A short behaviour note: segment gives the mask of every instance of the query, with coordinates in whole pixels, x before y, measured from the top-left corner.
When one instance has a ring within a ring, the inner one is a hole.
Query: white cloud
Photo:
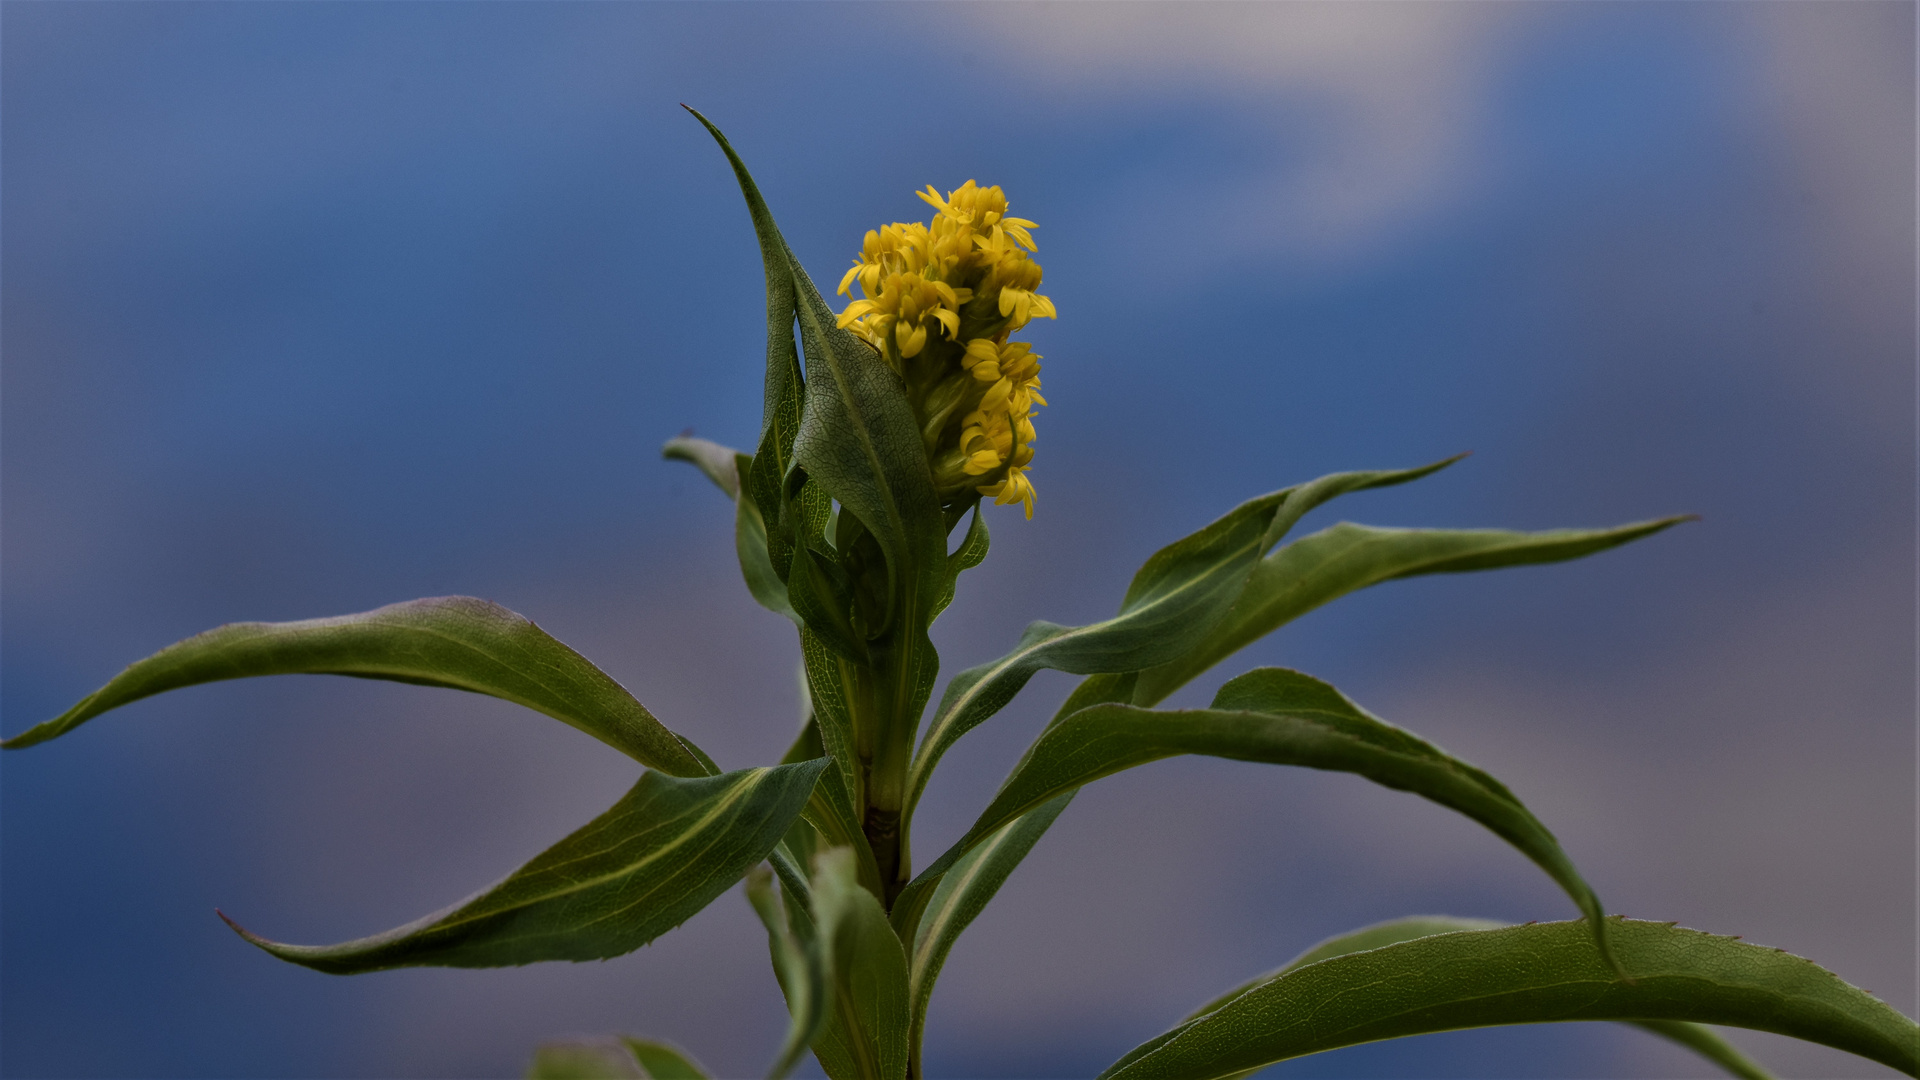
[[[1306,154],[1250,176],[1205,180],[1214,197],[1190,200],[1189,205],[1221,206],[1216,219],[1187,222],[1215,257],[1276,250],[1320,261],[1344,261],[1361,256],[1475,188],[1485,156],[1480,149],[1494,55],[1542,9],[1527,5],[1407,4],[1132,4],[968,5],[961,10],[1025,58],[1018,70],[1057,93],[1103,95],[1147,84],[1163,89],[1189,88],[1255,103],[1261,108],[1277,159],[1290,126],[1297,129],[1302,107],[1314,117]]]

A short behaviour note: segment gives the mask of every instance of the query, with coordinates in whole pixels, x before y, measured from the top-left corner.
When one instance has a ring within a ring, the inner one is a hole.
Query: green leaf
[[[796,867],[810,865],[814,853],[826,845],[822,843],[822,832],[808,819],[816,813],[814,806],[821,801],[821,784],[816,784],[815,791],[809,801],[809,807],[791,827],[783,840],[784,849]],[[809,710],[800,732],[780,763],[785,764],[825,757],[826,752],[819,735],[818,727]],[[838,778],[838,773],[830,768],[822,776]]]
[[[828,999],[827,974],[821,963],[807,914],[799,909],[788,914],[775,894],[766,868],[756,868],[747,875],[746,891],[750,902],[768,932],[772,964],[789,1008],[790,1023],[776,1059],[769,1071],[770,1080],[778,1080],[789,1073],[820,1032],[826,1020]],[[799,897],[790,896],[790,902],[799,908]]]
[[[1551,923],[1440,934],[1309,963],[1253,988],[1131,1051],[1102,1074],[1103,1080],[1207,1080],[1235,1075],[1267,1064],[1355,1044],[1433,1032],[1506,1024],[1596,1020],[1710,1023],[1773,1032],[1846,1050],[1913,1075],[1920,1075],[1920,1027],[1877,999],[1804,959],[1776,950],[1665,924],[1615,919],[1609,933],[1628,976],[1621,978],[1600,962],[1581,923]]]
[[[293,946],[265,940],[228,921],[244,938],[277,957],[328,973],[348,974],[410,966],[493,967],[552,960],[590,961],[624,955],[684,922],[769,855],[804,806],[827,761],[743,770],[714,777],[681,779],[650,771],[611,809],[522,867],[502,882],[453,907],[382,934],[330,946]]]
[[[1439,934],[1470,930],[1496,929],[1510,925],[1490,920],[1445,916],[1414,916],[1384,922],[1339,935],[1317,944],[1278,969],[1261,975],[1194,1010],[1187,1018],[1188,1022],[1211,1012],[1245,992],[1300,967],[1334,957]],[[1707,1026],[1683,1021],[1660,1020],[1656,1021],[1632,1021],[1628,1023],[1689,1047],[1742,1080],[1773,1080],[1772,1076]]]
[[[752,458],[724,445],[688,434],[684,434],[668,440],[662,447],[662,455],[664,459],[681,461],[694,465],[730,499],[737,499],[741,492],[740,478],[750,465]]]
[[[566,1042],[546,1044],[537,1049],[526,1080],[708,1080],[707,1074],[679,1049],[665,1043],[623,1036],[617,1043]]]
[[[1140,673],[1134,704],[1153,705],[1233,652],[1311,610],[1348,593],[1388,580],[1428,574],[1465,572],[1576,559],[1647,537],[1690,518],[1681,516],[1605,529],[1531,532],[1381,528],[1341,523],[1285,546],[1262,560],[1250,575],[1230,614],[1181,656]]]
[[[516,702],[576,727],[654,769],[677,776],[704,776],[718,771],[696,748],[669,730],[612,678],[525,618],[498,605],[466,596],[408,601],[353,615],[280,623],[232,623],[186,639],[132,665],[63,714],[0,744],[14,750],[52,739],[109,710],[164,691],[235,678],[287,674],[337,674],[465,690]]]
[[[932,615],[936,618],[953,601],[960,573],[982,564],[988,553],[990,541],[981,503],[977,499],[973,507],[970,525],[959,547],[948,555],[945,576],[932,608]]]
[[[888,608],[880,626],[866,628],[870,638],[898,627],[899,669],[909,673],[891,714],[916,717],[931,686],[932,648],[925,635],[946,569],[945,523],[918,430],[900,378],[870,347],[837,325],[837,318],[786,244],[745,165],[713,123],[690,109],[719,143],[733,167],[752,215],[766,268],[769,302],[769,367],[765,430],[772,433],[792,411],[795,386],[800,396],[789,462],[780,450],[780,505],[785,513],[788,472],[799,468],[875,536],[889,572]],[[796,565],[785,574],[791,602],[818,634],[847,654],[859,656],[858,643],[848,641],[825,599],[817,569]],[[770,451],[764,437],[751,483],[764,516],[774,503],[771,470],[763,484],[759,458]],[[791,367],[792,330],[796,320],[807,366],[804,379]],[[772,566],[782,567],[784,552],[768,525]],[[808,575],[802,588],[793,578],[804,570]]]
[[[887,558],[891,596],[918,610],[892,611],[882,626],[925,627],[946,568],[945,523],[919,431],[901,379],[872,348],[836,324],[836,317],[797,262],[792,265],[799,302],[798,319],[808,375],[804,408],[795,444],[795,461],[874,536]]]
[[[735,518],[736,551],[742,574],[751,595],[764,607],[801,625],[802,620],[793,607],[786,582],[771,560],[768,531],[763,515],[752,499],[743,496],[736,499]]]
[[[823,745],[834,762],[839,782],[837,789],[828,791],[835,801],[831,808],[853,835],[861,835],[858,807],[866,804],[855,750],[852,713],[843,689],[851,679],[849,660],[823,642],[810,627],[801,632],[802,656],[813,714]],[[825,831],[831,831],[831,824],[815,821]]]
[[[940,661],[926,631],[939,611],[949,572],[945,516],[934,487],[921,436],[901,379],[872,348],[836,325],[836,318],[796,260],[793,264],[801,341],[807,364],[806,402],[795,446],[795,463],[840,504],[835,543],[842,557],[861,551],[850,526],[862,528],[879,548],[886,567],[885,611],[876,623],[856,624],[855,648],[837,650],[875,671],[878,685],[868,701],[873,724],[855,719],[852,730],[865,738],[859,747],[879,787],[861,791],[857,805],[900,814],[903,796],[897,784],[913,748],[913,737],[937,676]]]
[[[1631,1021],[1632,1025],[1686,1047],[1719,1066],[1730,1075],[1745,1080],[1775,1080],[1773,1074],[1744,1054],[1713,1029],[1705,1025],[1684,1021],[1662,1020]]]
[[[852,621],[853,585],[827,535],[826,527],[837,524],[838,516],[830,514],[831,499],[820,484],[808,479],[801,487],[793,505],[797,532],[787,579],[788,597],[793,609],[800,615],[802,628],[837,655],[864,664],[872,661],[867,641]],[[796,477],[805,475],[796,469]]]
[[[909,967],[911,1075],[924,1076],[920,1061],[927,1012],[935,982],[959,934],[977,917],[1012,872],[1074,796],[1070,791],[1004,826],[962,858],[940,880],[925,906],[924,917],[915,911],[914,941]],[[897,904],[896,913],[904,914]]]
[[[708,1080],[708,1074],[682,1050],[667,1043],[624,1036],[621,1041],[625,1047],[639,1063],[650,1080]]]
[[[564,1042],[544,1044],[537,1049],[526,1075],[527,1080],[649,1080],[631,1055],[622,1047],[596,1043]]]
[[[776,570],[768,550],[768,534],[764,517],[751,495],[741,489],[740,476],[751,475],[753,457],[711,441],[684,435],[670,440],[663,447],[663,457],[692,463],[735,502],[735,534],[737,559],[750,593],[762,606],[799,624],[802,620],[792,607],[784,574]]]
[[[803,411],[804,381],[794,335],[797,294],[793,284],[792,259],[754,180],[723,134],[698,111],[687,109],[712,135],[729,161],[747,203],[763,260],[766,286],[768,343],[762,431],[746,485],[766,527],[771,564],[785,581],[792,558],[796,526],[788,514],[787,481],[794,464],[793,450]]]
[[[1280,967],[1252,979],[1193,1010],[1185,1020],[1190,1021],[1211,1012],[1245,992],[1297,968],[1329,958],[1438,934],[1472,930],[1498,929],[1512,924],[1490,920],[1444,916],[1413,916],[1375,924],[1322,941]]]
[[[1184,754],[1351,772],[1393,789],[1410,791],[1470,817],[1512,844],[1562,886],[1592,923],[1600,948],[1604,924],[1600,902],[1551,834],[1510,791],[1488,774],[1365,712],[1330,685],[1300,673],[1280,668],[1259,668],[1222,686],[1209,709],[1157,711],[1116,704],[1095,705],[1075,713],[1041,734],[969,832],[924,872],[933,876],[1024,813],[1089,782],[1149,762]]]
[[[1116,618],[1078,628],[1038,621],[1028,626],[1015,650],[999,659],[961,672],[950,681],[938,711],[913,759],[908,781],[907,818],[941,757],[961,736],[1005,706],[1037,671],[1048,668],[1079,674],[1132,672],[1169,661],[1187,652],[1228,612],[1257,562],[1306,511],[1342,493],[1403,483],[1431,474],[1458,458],[1410,470],[1337,473],[1248,501],[1202,529],[1159,550],[1145,562],[1132,581]]]
[[[813,883],[814,912],[833,1001],[825,1028],[814,1042],[816,1054],[831,1080],[905,1080],[908,1060],[908,983],[906,957],[877,899],[857,882],[853,852],[839,847],[816,856]]]

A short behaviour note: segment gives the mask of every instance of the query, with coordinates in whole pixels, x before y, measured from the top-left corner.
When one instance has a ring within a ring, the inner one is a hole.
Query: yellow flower
[[[1006,479],[999,484],[980,488],[981,493],[994,498],[996,505],[1009,505],[1015,502],[1024,503],[1025,518],[1031,520],[1036,496],[1035,489],[1021,466],[1011,466]]]
[[[1032,258],[1034,221],[1009,216],[1004,192],[969,181],[943,196],[931,186],[916,195],[937,211],[931,223],[894,223],[866,233],[861,252],[840,282],[838,293],[851,297],[856,283],[860,291],[837,320],[868,343],[902,376],[922,431],[938,490],[949,507],[960,507],[982,494],[1003,505],[1021,502],[1030,518],[1035,496],[1027,467],[1033,456],[1033,408],[1047,403],[1040,393],[1040,357],[1026,342],[1009,342],[1009,336],[1035,318],[1057,318],[1053,301],[1038,292],[1043,270]]]

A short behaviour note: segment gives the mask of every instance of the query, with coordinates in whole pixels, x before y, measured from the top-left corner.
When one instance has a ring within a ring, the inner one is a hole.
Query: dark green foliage
[[[1578,923],[1550,923],[1439,934],[1309,963],[1268,980],[1129,1052],[1101,1075],[1112,1080],[1203,1080],[1234,1075],[1270,1063],[1359,1043],[1439,1031],[1504,1024],[1599,1020],[1711,1023],[1770,1031],[1847,1050],[1914,1075],[1920,1072],[1920,1029],[1886,1005],[1807,960],[1776,950],[1661,923],[1613,919],[1610,934],[1628,977],[1617,976],[1599,961],[1586,928]]]
[[[269,954],[322,971],[345,974],[416,965],[480,967],[621,956],[674,928],[740,880],[764,928],[790,1022],[769,1074],[784,1078],[810,1048],[832,1080],[922,1080],[921,1046],[935,983],[953,946],[1085,784],[1138,765],[1183,753],[1346,772],[1441,803],[1488,827],[1552,876],[1586,915],[1580,922],[1512,926],[1441,916],[1416,916],[1345,933],[1217,998],[1113,1064],[1107,1078],[1239,1079],[1272,1062],[1374,1040],[1486,1025],[1586,1020],[1623,1021],[1691,1048],[1736,1077],[1767,1075],[1705,1024],[1743,1026],[1828,1044],[1920,1076],[1920,1026],[1802,958],[1666,924],[1612,920],[1546,826],[1494,777],[1367,713],[1331,686],[1296,671],[1264,667],[1225,682],[1207,709],[1150,708],[1243,646],[1334,598],[1395,578],[1567,561],[1649,536],[1685,519],[1538,533],[1377,528],[1343,522],[1281,546],[1301,517],[1339,495],[1422,479],[1458,458],[1408,470],[1337,473],[1258,497],[1154,553],[1133,578],[1114,618],[1079,628],[1034,621],[1010,653],[952,678],[924,735],[919,730],[940,666],[927,630],[990,547],[983,507],[973,489],[934,488],[922,432],[900,374],[838,320],[784,241],[754,180],[719,130],[694,112],[719,144],[743,193],[764,265],[768,322],[762,430],[752,455],[686,434],[666,442],[663,456],[697,466],[734,505],[734,544],[753,599],[797,625],[805,682],[803,727],[779,765],[724,773],[591,663],[513,612],[471,597],[425,599],[333,619],[221,626],[141,660],[63,714],[1,744],[15,750],[54,738],[106,711],[170,689],[255,675],[332,673],[464,690],[520,703],[587,732],[649,768],[615,806],[493,887],[448,909],[376,936],[325,947],[283,945],[238,931]],[[911,815],[944,753],[1048,668],[1084,676],[966,835],[912,878]],[[540,1047],[528,1073],[536,1080],[704,1080],[705,1072],[675,1046],[628,1038]]]
[[[747,770],[707,778],[679,779],[648,771],[615,806],[491,888],[453,908],[375,936],[329,946],[295,946],[268,941],[234,926],[247,940],[282,959],[333,974],[352,974],[408,966],[493,967],[552,960],[595,960],[624,955],[690,918],[767,856],[800,813],[827,761],[816,761]]]

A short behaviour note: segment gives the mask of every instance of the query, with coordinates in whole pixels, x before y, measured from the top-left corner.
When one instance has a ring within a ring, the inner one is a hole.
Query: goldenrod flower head
[[[1052,300],[1038,293],[1043,270],[1032,258],[1034,221],[1008,216],[1006,196],[998,186],[981,188],[972,179],[943,196],[931,185],[917,196],[937,210],[931,223],[894,223],[866,233],[860,255],[841,280],[838,292],[851,297],[856,282],[861,292],[837,319],[872,346],[905,378],[943,499],[955,506],[977,495],[991,496],[999,504],[1022,503],[1031,518],[1035,492],[1026,472],[1033,455],[1032,408],[1047,404],[1039,392],[1040,358],[1026,342],[1008,342],[1008,336],[1035,318],[1057,318]]]

